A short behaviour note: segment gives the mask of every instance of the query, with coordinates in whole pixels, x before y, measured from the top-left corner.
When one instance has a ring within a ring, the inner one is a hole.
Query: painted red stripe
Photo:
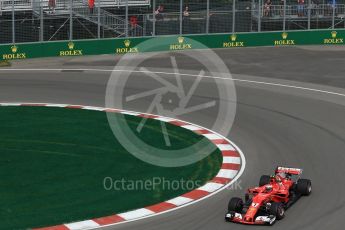
[[[197,199],[199,199],[210,194],[209,192],[201,190],[194,190],[190,192],[182,195],[182,197],[184,197],[196,200]]]
[[[225,157],[228,156],[236,157],[240,157],[239,153],[237,151],[225,150],[226,151],[222,151],[222,155]]]
[[[140,117],[152,119],[159,117],[160,116],[155,115],[141,114],[137,115]]]
[[[161,212],[177,207],[176,205],[170,203],[164,202],[154,205],[146,207],[146,209],[148,209],[156,213]]]
[[[212,133],[210,131],[203,129],[201,130],[195,130],[194,132],[198,134],[207,134]]]
[[[180,121],[170,121],[172,122],[168,122],[174,125],[179,126],[189,125],[190,124]]]
[[[69,228],[68,228],[64,225],[59,225],[55,226],[49,227],[39,228],[35,228],[31,230],[69,230]]]
[[[231,182],[231,179],[227,178],[215,177],[215,178],[211,180],[211,182],[223,184],[227,184]]]
[[[103,217],[92,219],[92,220],[100,225],[105,225],[121,222],[125,220],[121,217],[117,215],[114,215],[110,216]]]
[[[229,142],[227,140],[223,139],[217,139],[215,140],[210,140],[215,144],[229,144]]]
[[[82,107],[84,106],[74,105],[69,105],[64,108],[78,109],[84,108]]]
[[[228,163],[223,163],[221,167],[223,169],[224,169],[239,170],[241,165],[240,164]]]

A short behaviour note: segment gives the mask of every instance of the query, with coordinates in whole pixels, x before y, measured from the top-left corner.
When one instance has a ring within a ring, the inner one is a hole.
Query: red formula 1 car
[[[260,177],[259,187],[250,188],[245,195],[245,202],[240,198],[235,197],[230,200],[228,206],[228,211],[225,217],[226,221],[245,224],[260,225],[273,225],[275,221],[284,218],[285,210],[288,208],[298,200],[303,195],[308,196],[311,192],[312,188],[311,181],[307,179],[299,179],[302,173],[302,169],[281,167],[277,167],[273,176],[264,175]]]

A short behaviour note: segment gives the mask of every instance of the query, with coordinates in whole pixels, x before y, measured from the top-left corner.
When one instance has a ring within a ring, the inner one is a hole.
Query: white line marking
[[[181,76],[196,77],[208,78],[215,79],[229,80],[243,82],[258,84],[268,85],[275,86],[290,88],[298,89],[316,92],[328,94],[345,97],[345,94],[329,91],[311,88],[292,85],[281,84],[277,83],[266,82],[250,80],[231,78],[218,77],[214,76],[203,75],[203,76],[192,74],[186,74],[180,73]],[[174,73],[164,72],[147,71],[133,70],[116,70],[94,69],[86,69],[80,68],[78,69],[0,69],[0,73],[2,71],[67,71],[85,71],[106,72],[125,72],[144,73],[148,73],[148,74],[152,73],[157,74],[174,75]]]
[[[200,190],[206,191],[211,193],[219,189],[225,185],[223,184],[216,183],[212,182],[210,182],[208,183],[203,186],[197,189]]]
[[[201,128],[196,126],[190,125],[185,125],[181,127],[192,131],[203,130]]]
[[[119,216],[126,220],[130,220],[135,219],[149,215],[151,215],[155,213],[155,212],[152,211],[145,208],[140,208],[142,209],[139,209],[132,211],[127,212],[119,214],[117,215]]]
[[[175,119],[171,118],[161,117],[157,117],[153,119],[159,120],[164,122],[168,122],[175,121]]]
[[[204,134],[202,135],[211,140],[219,140],[223,139],[219,136],[213,133],[208,133],[210,134]]]
[[[223,157],[223,163],[228,163],[237,164],[241,164],[241,162],[240,157]]]
[[[85,220],[87,221],[73,222],[75,223],[65,224],[66,228],[67,227],[71,230],[81,230],[91,228],[95,228],[100,226],[99,224],[91,220]]]
[[[184,204],[189,203],[193,201],[193,199],[188,198],[180,196],[181,197],[177,197],[167,201],[165,202],[173,204],[177,206],[180,206]]]
[[[184,125],[180,127],[187,129],[188,129],[192,131],[202,130],[202,128],[192,125]]]
[[[237,170],[225,169],[221,169],[217,175],[216,176],[216,177],[225,178],[231,179],[235,177],[238,172]]]
[[[65,107],[69,105],[70,104],[46,104],[47,107]]]
[[[102,111],[104,110],[104,108],[91,106],[85,106],[81,109],[89,110]]]
[[[228,144],[217,144],[216,146],[222,151],[228,151],[226,150],[231,151],[235,151],[234,147],[232,145]]]
[[[136,116],[140,114],[141,113],[135,112],[124,111],[120,113],[122,113],[122,114]]]
[[[0,105],[3,106],[19,106],[22,104],[20,103],[1,103]]]

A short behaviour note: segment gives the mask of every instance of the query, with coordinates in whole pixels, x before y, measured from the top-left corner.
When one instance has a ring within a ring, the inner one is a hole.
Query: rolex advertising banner
[[[199,36],[192,36],[190,37],[210,48],[235,48],[242,47],[265,46],[283,46],[306,45],[344,45],[345,30],[323,30],[321,31],[288,31],[284,32],[250,33],[245,33],[223,34]]]
[[[89,55],[108,54],[121,55],[131,53],[169,51],[180,51],[193,49],[216,48],[225,48],[229,49],[234,48],[261,46],[284,46],[307,45],[344,45],[345,30],[323,30],[319,31],[292,31],[280,32],[258,33],[243,33],[223,34],[201,35],[171,36],[167,36],[155,37],[154,43],[148,43],[147,41],[154,38],[147,37],[143,38],[109,39],[95,40],[62,41],[60,42],[28,43],[7,45],[0,45],[0,60],[9,60],[43,57],[55,57],[78,56]],[[147,43],[150,46],[146,47]]]

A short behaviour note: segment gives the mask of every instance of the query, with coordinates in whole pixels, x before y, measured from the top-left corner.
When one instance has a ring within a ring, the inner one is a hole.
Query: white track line
[[[202,76],[193,74],[188,74],[180,73],[181,76],[198,77],[204,78],[217,79],[242,82],[250,83],[266,85],[282,87],[291,88],[310,91],[322,93],[339,96],[345,97],[345,94],[330,91],[311,88],[306,87],[302,87],[294,85],[280,84],[278,83],[266,82],[250,80],[231,78],[226,78],[213,76],[203,75]],[[106,72],[124,72],[145,73],[151,73],[160,74],[171,75],[175,76],[175,73],[163,72],[148,71],[132,70],[116,70],[94,69],[86,69],[80,68],[78,69],[0,69],[0,73],[2,71],[85,71]]]

